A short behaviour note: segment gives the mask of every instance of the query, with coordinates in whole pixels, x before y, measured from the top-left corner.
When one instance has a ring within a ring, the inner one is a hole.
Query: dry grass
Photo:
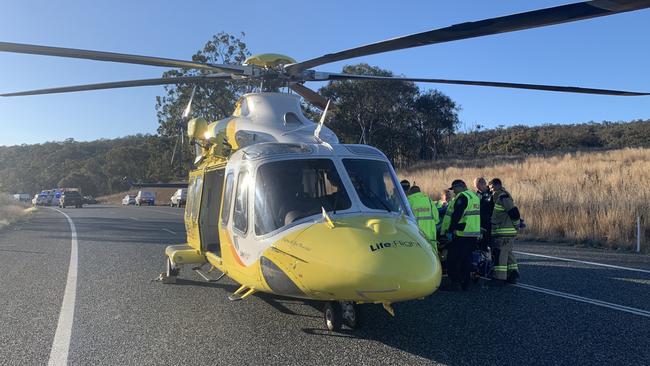
[[[455,160],[444,167],[439,162],[431,166],[421,165],[399,172],[400,177],[414,181],[426,192],[437,198],[441,189],[448,187],[453,179],[464,179],[471,187],[474,177],[483,176],[488,180],[495,177],[501,178],[506,188],[513,196],[528,226],[522,234],[524,238],[542,240],[558,240],[607,246],[613,248],[631,248],[636,242],[636,215],[642,216],[642,239],[650,237],[650,194],[645,184],[650,181],[650,149],[625,149],[606,152],[593,152],[575,153],[552,157],[531,157],[519,159],[505,159],[500,163],[498,158],[486,165],[476,161]],[[642,242],[642,249],[650,250],[650,243]]]
[[[24,203],[18,202],[13,199],[10,195],[0,193],[0,229],[4,228],[16,222],[27,218],[35,209]]]

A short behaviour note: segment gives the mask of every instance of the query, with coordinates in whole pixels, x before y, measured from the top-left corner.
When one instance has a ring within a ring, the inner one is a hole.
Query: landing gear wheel
[[[349,301],[341,302],[341,307],[342,313],[343,323],[353,330],[359,327],[360,323],[358,307],[354,302]]]
[[[324,312],[324,316],[326,328],[330,331],[337,331],[341,329],[342,323],[342,314],[341,307],[339,303],[334,301],[329,301],[325,303]]]

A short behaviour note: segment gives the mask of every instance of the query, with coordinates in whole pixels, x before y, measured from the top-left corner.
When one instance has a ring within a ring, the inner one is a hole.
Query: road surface
[[[599,364],[638,365],[650,363],[650,256],[541,244],[516,244],[522,275],[520,285],[497,287],[484,282],[470,291],[453,293],[438,292],[424,300],[395,304],[397,316],[392,318],[378,305],[362,305],[363,327],[357,331],[325,332],[319,304],[260,294],[238,302],[227,301],[227,296],[238,287],[227,278],[217,283],[204,282],[196,273],[186,269],[175,286],[150,281],[163,270],[165,245],[185,242],[182,209],[165,207],[130,207],[95,205],[79,209],[70,208],[59,211],[47,208],[39,209],[31,221],[0,231],[0,365],[36,365],[66,363],[73,365],[252,364],[362,364],[375,365],[410,364],[485,365],[576,365]]]

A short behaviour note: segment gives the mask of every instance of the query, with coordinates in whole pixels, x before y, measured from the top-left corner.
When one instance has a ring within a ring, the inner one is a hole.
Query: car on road
[[[83,203],[86,204],[97,204],[98,202],[94,197],[90,195],[85,195],[87,196],[83,196]]]
[[[59,205],[60,197],[60,192],[57,192],[53,190],[48,194],[47,201],[47,206],[57,206]]]
[[[76,208],[83,208],[83,199],[78,191],[66,191],[61,193],[61,196],[59,200],[59,208],[65,208],[68,206],[73,206]]]
[[[30,196],[29,194],[24,193],[20,193],[18,194],[14,194],[13,196],[14,200],[21,202],[29,202],[31,197]]]
[[[126,195],[122,200],[122,205],[129,205],[134,204],[134,206],[136,202],[135,200],[136,196],[134,195]]]
[[[44,206],[47,204],[47,200],[48,196],[46,194],[38,193],[40,194],[35,194],[35,195],[32,200],[32,205],[35,206]]]
[[[152,206],[155,205],[155,197],[153,193],[148,191],[139,191],[136,197],[135,198],[135,205],[138,206],[145,204]]]
[[[171,196],[170,201],[170,206],[173,207],[180,207],[185,205],[186,204],[187,196],[187,189],[185,188],[180,188]]]

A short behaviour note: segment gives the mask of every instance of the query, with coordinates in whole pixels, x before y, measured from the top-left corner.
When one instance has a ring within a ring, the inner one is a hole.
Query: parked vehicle
[[[83,199],[78,191],[66,191],[61,193],[61,196],[59,200],[59,207],[64,208],[68,206],[74,206],[77,208],[83,208]]]
[[[47,200],[48,196],[45,194],[39,193],[41,194],[35,194],[32,200],[32,205],[35,206],[44,206],[47,204]]]
[[[135,200],[136,195],[126,195],[122,200],[122,205],[131,205],[131,204],[135,205],[136,201]]]
[[[135,199],[135,204],[136,206],[140,206],[144,204],[151,205],[149,206],[155,205],[155,197],[153,193],[148,191],[139,191]]]
[[[186,204],[187,196],[187,189],[185,188],[180,188],[171,196],[170,201],[170,206],[173,207],[180,207],[185,205]]]
[[[98,202],[94,197],[90,195],[85,195],[87,196],[83,196],[83,203],[86,204],[97,204]]]
[[[29,202],[31,197],[30,196],[29,194],[24,193],[20,193],[18,194],[14,194],[13,196],[14,200],[21,202]]]

